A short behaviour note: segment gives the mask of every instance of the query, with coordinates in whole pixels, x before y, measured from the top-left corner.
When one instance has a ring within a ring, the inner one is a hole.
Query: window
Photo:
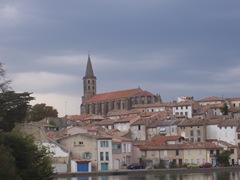
[[[179,156],[179,150],[176,150],[176,156]]]
[[[126,145],[127,144],[123,144],[122,147],[122,152],[127,152]]]
[[[202,150],[200,148],[199,153],[200,156],[202,154]]]
[[[112,149],[121,149],[121,144],[112,144]]]
[[[178,107],[176,107],[176,110],[178,110]]]
[[[79,142],[79,145],[83,145],[83,142]]]
[[[100,146],[103,147],[108,147],[108,141],[100,141]]]
[[[155,156],[155,151],[150,151],[152,152],[152,156]]]
[[[185,112],[186,117],[188,114],[188,112]]]
[[[129,165],[130,164],[131,156],[126,156],[126,164]]]
[[[138,125],[138,130],[141,130],[141,125]]]
[[[92,157],[92,153],[88,152],[84,152],[86,153],[82,153],[82,158],[85,159],[91,159]]]
[[[194,132],[193,134],[193,130],[190,130],[190,136],[193,136]],[[192,128],[192,127],[191,126],[191,128]]]
[[[109,159],[109,152],[105,152],[107,162]]]
[[[197,164],[200,164],[200,159],[197,159]]]
[[[230,149],[230,151],[233,155],[234,153],[234,149]]]
[[[186,109],[188,109],[188,106],[186,106]]]
[[[131,144],[128,144],[128,152],[131,152]]]
[[[212,155],[213,154],[213,150],[210,150],[210,154]]]
[[[197,142],[201,142],[201,138],[197,138]]]
[[[164,156],[166,156],[168,154],[166,149],[165,151],[164,149]]]
[[[201,136],[201,131],[199,130],[197,130],[197,136]]]
[[[103,161],[104,159],[103,152],[100,152],[100,160]]]

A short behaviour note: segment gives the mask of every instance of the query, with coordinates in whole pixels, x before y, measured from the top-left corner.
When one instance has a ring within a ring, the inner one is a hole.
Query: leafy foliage
[[[228,115],[228,107],[226,103],[224,103],[224,107],[219,110],[221,111],[223,115]]]
[[[233,153],[229,150],[225,150],[222,152],[217,156],[218,160],[219,163],[224,166],[228,166],[229,164],[230,155]]]
[[[14,176],[9,179],[16,179],[33,180],[31,179],[45,180],[52,179],[51,177],[53,173],[53,168],[51,167],[51,163],[49,155],[45,147],[40,148],[35,145],[34,142],[33,136],[20,134],[19,132],[2,132],[0,135],[0,152],[5,152],[0,154],[0,160],[6,160],[3,162],[7,162],[7,165],[2,166],[0,172],[0,179],[7,179],[8,176]],[[8,172],[9,174],[5,173]]]
[[[8,88],[8,84],[9,85],[11,81],[10,80],[6,80],[5,75],[6,72],[5,71],[3,68],[3,65],[0,61],[0,88],[1,92],[5,92]]]
[[[34,98],[30,96],[32,94],[27,92],[21,93],[17,93],[13,91],[6,91],[2,93],[0,93],[0,129],[2,129],[4,131],[11,131],[14,127],[16,122],[20,123],[24,121],[26,117],[28,108],[30,107],[29,102],[34,99]]]
[[[39,121],[45,118],[46,117],[58,117],[58,111],[51,106],[46,106],[46,104],[44,103],[40,103],[42,104],[37,104],[33,106],[32,107],[29,112],[27,118],[27,120],[28,122],[33,121]]]

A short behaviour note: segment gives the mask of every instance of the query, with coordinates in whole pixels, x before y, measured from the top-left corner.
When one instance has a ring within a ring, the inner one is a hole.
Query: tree
[[[220,108],[221,111],[223,115],[228,115],[228,107],[226,103],[224,103],[224,107]]]
[[[17,122],[19,123],[24,122],[25,118],[26,118],[27,112],[29,108],[30,107],[29,102],[34,99],[34,98],[30,96],[32,94],[27,92],[21,93],[17,93],[13,91],[6,91],[1,93],[0,94],[0,129],[2,129],[4,131],[10,131],[15,127],[15,123]]]
[[[11,81],[6,79],[5,74],[5,69],[4,71],[3,66],[1,62],[0,63],[0,88],[1,92],[5,92],[8,88],[8,84],[9,85]]]
[[[1,145],[0,148],[0,162],[3,162],[1,163],[0,164],[0,179],[8,179],[21,180],[21,177],[17,174],[17,170],[14,164],[15,160],[11,153],[9,149],[8,149],[4,146]]]
[[[51,166],[50,154],[44,146],[40,148],[34,144],[34,140],[33,136],[29,135],[25,135],[18,132],[12,131],[14,132],[0,132],[0,152],[4,152],[0,154],[0,160],[6,160],[3,165],[1,165],[0,175],[0,179],[7,179],[7,176],[6,172],[12,173],[8,175],[13,177],[12,179],[16,179],[33,180],[31,179],[45,180],[52,179],[53,172],[53,168]]]
[[[229,150],[225,150],[222,152],[217,156],[218,162],[224,166],[228,166],[229,164],[230,155],[233,153]]]
[[[51,106],[46,106],[45,102],[40,104],[35,104],[35,105],[31,107],[30,111],[28,113],[27,119],[28,123],[30,121],[38,121],[44,119],[46,117],[58,117],[58,111]]]

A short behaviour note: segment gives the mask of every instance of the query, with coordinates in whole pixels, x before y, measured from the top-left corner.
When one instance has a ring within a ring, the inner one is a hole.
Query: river
[[[53,179],[56,180],[239,180],[240,178],[240,169],[238,170],[235,169],[231,170],[227,169],[227,170],[222,169],[222,171],[217,171],[197,172],[176,172],[174,171],[170,173],[156,172],[137,173],[137,172],[133,174],[113,175],[93,175],[89,176],[69,177],[60,177]]]

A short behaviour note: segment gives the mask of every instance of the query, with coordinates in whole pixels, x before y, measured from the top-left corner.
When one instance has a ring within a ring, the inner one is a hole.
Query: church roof
[[[89,77],[87,78],[91,77],[95,77],[93,71],[91,60],[90,55],[88,55],[87,67],[86,68],[85,77]]]
[[[105,93],[99,94],[97,94],[86,100],[86,103],[88,103],[102,101],[114,99],[118,99],[125,98],[133,96],[140,91],[143,91],[139,88],[134,88],[136,89],[131,89],[118,91]]]

